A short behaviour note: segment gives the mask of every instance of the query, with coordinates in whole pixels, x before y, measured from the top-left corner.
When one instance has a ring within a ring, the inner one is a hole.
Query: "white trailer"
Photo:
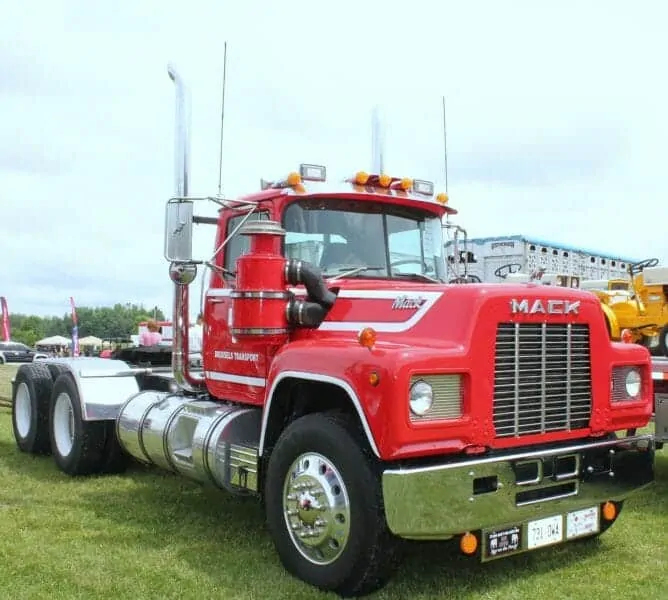
[[[521,235],[511,235],[468,239],[464,248],[460,241],[458,248],[451,240],[445,246],[447,259],[450,264],[457,264],[461,273],[465,262],[468,276],[473,279],[488,283],[503,282],[509,274],[521,273],[530,274],[542,268],[545,272],[568,278],[563,285],[570,287],[579,287],[580,281],[595,279],[604,280],[628,277],[628,266],[638,260],[597,252],[589,249],[575,247]],[[456,251],[460,256],[455,257]]]

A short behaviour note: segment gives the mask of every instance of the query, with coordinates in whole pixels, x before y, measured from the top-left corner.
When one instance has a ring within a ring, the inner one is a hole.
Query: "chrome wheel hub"
[[[344,550],[350,534],[350,509],[348,493],[341,475],[332,462],[320,454],[314,453],[305,453],[298,457],[291,466],[284,485],[283,508],[286,523],[292,542],[304,558],[317,565],[326,565],[335,561]]]
[[[75,429],[74,414],[71,400],[68,394],[63,392],[58,395],[54,408],[53,417],[53,428],[54,440],[58,451],[61,456],[65,457],[69,455],[72,449]]]
[[[18,433],[21,438],[26,438],[30,431],[32,415],[32,410],[30,394],[27,384],[22,382],[18,387],[15,398],[15,405],[14,409],[16,428]]]

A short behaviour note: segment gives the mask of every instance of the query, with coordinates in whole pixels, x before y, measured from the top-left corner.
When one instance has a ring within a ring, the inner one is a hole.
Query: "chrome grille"
[[[586,324],[545,324],[503,323],[498,326],[496,340],[493,416],[497,437],[514,437],[547,432],[575,430],[588,427],[591,411],[591,383],[589,329]]]

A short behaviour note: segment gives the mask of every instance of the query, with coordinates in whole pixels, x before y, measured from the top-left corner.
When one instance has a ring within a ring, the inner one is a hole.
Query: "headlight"
[[[410,409],[415,415],[422,416],[432,407],[433,401],[433,387],[423,380],[419,380],[410,387],[410,396],[409,401]]]
[[[629,396],[633,398],[637,397],[640,393],[641,389],[642,381],[640,373],[637,369],[630,369],[627,373],[625,379],[625,386],[626,392]]]
[[[642,380],[641,369],[636,366],[618,366],[613,368],[611,386],[611,399],[613,403],[633,401],[639,401],[642,390]]]

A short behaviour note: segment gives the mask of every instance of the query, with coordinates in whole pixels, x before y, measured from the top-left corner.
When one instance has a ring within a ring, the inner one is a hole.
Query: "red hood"
[[[416,344],[418,339],[437,345],[452,346],[467,345],[472,338],[473,328],[484,322],[508,322],[520,319],[524,322],[564,322],[600,320],[603,328],[602,311],[598,299],[590,292],[573,289],[532,284],[432,284],[374,280],[355,280],[339,281],[340,289],[337,299],[325,320],[317,330],[309,332],[298,330],[297,336],[331,334],[337,337],[355,335],[364,327],[372,327],[378,332],[378,343],[388,342]],[[530,313],[512,313],[513,300],[519,302],[521,309]],[[576,313],[572,308],[569,314],[562,314],[566,305],[578,302]]]

